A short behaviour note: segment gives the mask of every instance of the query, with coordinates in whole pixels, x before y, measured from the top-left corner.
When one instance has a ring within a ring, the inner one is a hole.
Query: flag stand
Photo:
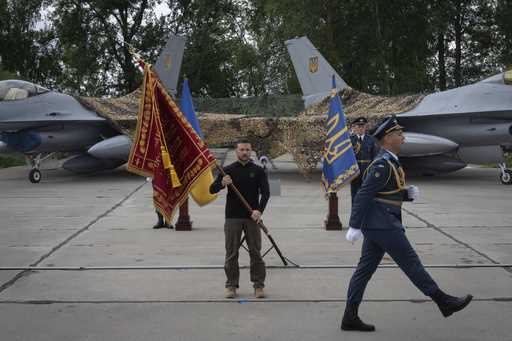
[[[336,192],[332,192],[328,194],[328,213],[327,218],[324,223],[325,225],[325,229],[328,230],[342,230],[342,224],[339,217],[338,212],[338,198]]]
[[[277,248],[276,251],[278,251],[278,253],[285,266],[288,266],[288,263],[290,263],[294,266],[296,267],[300,267],[299,265],[295,263],[285,256],[281,254],[280,255],[280,250],[279,252]],[[243,244],[246,240],[246,236],[244,235],[240,242],[240,247],[244,248],[250,255],[250,252],[248,248]],[[264,258],[271,250],[276,248],[278,246],[275,246],[274,244],[268,248],[264,253],[262,253],[261,257]]]
[[[190,217],[188,209],[188,201],[189,199],[187,198],[180,207],[179,210],[179,216],[177,221],[175,225],[175,230],[178,231],[191,231],[192,229],[192,222],[190,219]]]
[[[289,260],[283,256],[281,251],[266,227],[261,220],[257,224],[261,229],[267,237],[272,245],[270,249],[263,254],[266,255],[271,249],[275,249],[278,255],[282,261],[285,266],[287,266]],[[236,194],[250,213],[252,214],[253,209],[236,187],[234,184],[229,184],[230,187]],[[223,176],[227,176],[224,170],[216,161],[215,163],[216,167]],[[298,265],[292,262],[291,263],[297,266]],[[243,241],[245,239],[242,239],[242,243]]]

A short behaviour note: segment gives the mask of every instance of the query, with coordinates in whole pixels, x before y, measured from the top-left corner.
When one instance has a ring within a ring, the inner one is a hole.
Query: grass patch
[[[0,168],[5,168],[25,165],[25,162],[23,157],[22,156],[6,154],[7,155],[0,155]]]
[[[507,168],[512,169],[512,153],[507,153],[507,155],[505,157],[505,162],[507,166]]]

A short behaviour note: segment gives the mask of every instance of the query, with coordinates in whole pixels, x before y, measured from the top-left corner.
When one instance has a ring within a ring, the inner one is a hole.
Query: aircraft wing
[[[468,85],[428,95],[414,108],[397,116],[404,118],[413,118],[431,116],[450,115],[479,117],[477,116],[512,118],[511,107],[512,109],[512,82],[507,81],[508,72],[503,72],[473,84]]]

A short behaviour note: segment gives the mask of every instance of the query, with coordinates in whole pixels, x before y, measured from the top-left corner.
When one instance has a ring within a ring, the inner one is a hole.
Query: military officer
[[[442,314],[446,317],[466,307],[472,299],[471,295],[460,297],[451,296],[443,292],[425,269],[415,251],[409,242],[402,224],[401,207],[403,201],[411,201],[417,198],[419,194],[418,188],[414,186],[406,186],[404,172],[397,156],[404,141],[402,130],[395,117],[389,117],[375,130],[374,135],[379,141],[381,149],[377,157],[368,167],[361,187],[355,196],[346,239],[353,242],[364,236],[361,258],[350,282],[347,297],[347,303],[341,325],[341,330],[372,331],[376,330],[374,326],[363,322],[358,315],[358,308],[362,300],[366,285],[377,268],[384,254],[389,254],[414,285],[437,304]]]
[[[351,191],[352,203],[354,198],[362,183],[362,176],[370,163],[376,156],[379,150],[377,142],[375,138],[367,133],[368,125],[368,120],[364,117],[357,117],[352,123],[352,131],[351,140],[354,150],[360,171],[360,175],[351,182]]]

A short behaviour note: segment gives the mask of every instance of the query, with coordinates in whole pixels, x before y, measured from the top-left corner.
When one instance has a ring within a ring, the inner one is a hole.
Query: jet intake
[[[130,137],[123,135],[119,135],[108,139],[106,139],[97,143],[88,149],[88,153],[97,158],[103,159],[128,160],[129,155],[132,143]]]
[[[41,143],[41,139],[40,135],[36,132],[24,131],[26,132],[3,132],[1,135],[1,141],[5,146],[5,148],[15,152],[26,153],[32,151],[38,147]],[[2,149],[0,146],[0,152]]]

